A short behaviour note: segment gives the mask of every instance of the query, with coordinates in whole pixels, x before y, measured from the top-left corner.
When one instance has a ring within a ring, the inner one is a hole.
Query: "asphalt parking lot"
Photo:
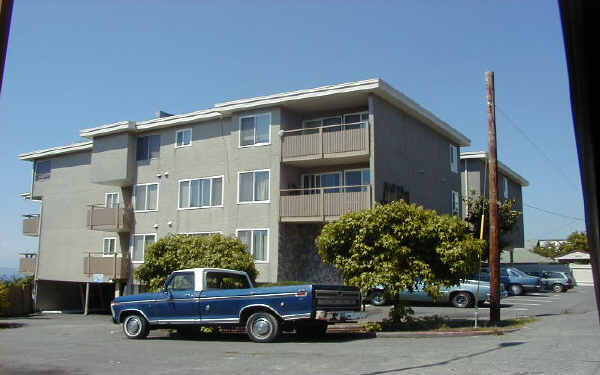
[[[165,330],[153,331],[147,340],[129,340],[124,337],[119,326],[111,323],[109,315],[39,315],[27,318],[0,320],[0,371],[0,375],[127,374],[270,374],[283,372],[287,375],[302,374],[528,374],[600,374],[600,363],[597,352],[600,342],[600,330],[591,287],[579,287],[564,294],[549,294],[512,297],[504,300],[503,315],[521,312],[538,316],[539,320],[513,333],[497,336],[430,338],[371,338],[356,335],[329,333],[325,338],[317,340],[298,340],[294,335],[286,335],[275,343],[261,344],[250,342],[245,335],[229,335],[218,337],[187,340],[169,336]],[[432,311],[440,315],[473,313],[448,306],[416,306],[419,315]],[[385,313],[385,308],[368,309],[373,315]]]

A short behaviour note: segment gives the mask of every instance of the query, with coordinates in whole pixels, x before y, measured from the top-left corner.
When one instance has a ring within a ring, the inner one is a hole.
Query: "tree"
[[[145,283],[153,290],[161,289],[170,273],[178,269],[197,268],[225,268],[243,271],[247,272],[253,283],[258,274],[252,255],[248,253],[246,245],[236,238],[222,236],[217,234],[209,236],[170,235],[160,239],[146,249],[145,263],[135,271],[136,278]]]
[[[428,292],[435,296],[439,294],[439,287],[454,285],[478,269],[478,260],[484,248],[484,242],[474,238],[469,231],[468,224],[456,217],[444,215],[440,216],[434,211],[402,201],[398,201],[378,206],[372,209],[344,215],[339,220],[326,224],[315,242],[322,260],[336,267],[340,272],[346,284],[359,287],[364,292],[384,284],[391,295],[396,296],[405,289],[412,290],[421,281]],[[394,311],[404,310],[396,298]]]
[[[471,226],[471,231],[475,237],[479,238],[481,227],[481,217],[485,213],[485,238],[489,240],[489,200],[481,196],[474,197],[470,196],[464,200],[468,208],[465,219]],[[514,210],[515,200],[511,200],[499,201],[498,205],[500,241],[499,246],[500,250],[506,249],[508,242],[502,237],[511,232],[522,214],[520,211]],[[489,252],[483,253],[483,259],[489,258]]]
[[[554,258],[576,251],[590,252],[590,248],[587,235],[585,232],[580,232],[576,231],[571,233],[565,241],[548,242],[546,245],[542,246],[537,245],[533,250],[537,254],[547,257]]]

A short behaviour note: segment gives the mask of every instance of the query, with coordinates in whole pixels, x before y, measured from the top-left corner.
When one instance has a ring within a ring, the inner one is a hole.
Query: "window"
[[[368,112],[363,112],[359,113],[348,114],[344,115],[344,129],[355,129],[362,128],[366,127],[368,120]]]
[[[459,215],[460,211],[460,204],[459,193],[455,191],[451,191],[451,211],[452,215]]]
[[[156,242],[156,234],[144,234],[140,235],[134,235],[133,241],[132,262],[144,262],[145,256],[145,251],[148,246]]]
[[[236,231],[236,235],[240,240],[243,243],[248,247],[248,250],[253,256],[256,262],[262,262],[266,263],[268,258],[268,229],[241,229]]]
[[[141,161],[159,158],[160,152],[160,135],[151,135],[147,136],[137,137],[136,161]]]
[[[158,195],[158,183],[151,183],[149,184],[135,185],[134,194],[135,206],[135,211],[157,211]]]
[[[257,170],[259,171],[239,172],[238,178],[239,182],[238,189],[238,203],[263,202],[269,202],[270,190],[269,184],[270,182],[270,170]]]
[[[250,288],[250,285],[246,276],[242,275],[235,274],[222,272],[208,272],[206,275],[206,284],[208,289],[243,289]]]
[[[503,192],[503,197],[505,200],[508,199],[509,195],[508,186],[508,180],[506,176],[502,176]]]
[[[241,117],[240,120],[240,147],[270,144],[270,133],[271,117],[270,113],[264,114]]]
[[[182,147],[191,146],[192,136],[192,129],[190,128],[188,129],[184,129],[176,131],[176,148]]]
[[[104,238],[103,241],[103,255],[113,255],[115,254],[116,242],[116,238]]]
[[[319,188],[327,188],[329,189],[323,189],[324,193],[339,193],[342,179],[342,172],[327,172],[329,173],[311,174],[303,175],[303,185],[304,189],[310,189],[315,188],[315,190],[306,191],[306,193],[315,194],[321,193]],[[337,187],[335,188],[329,188],[330,187]]]
[[[187,291],[195,289],[194,276],[194,272],[183,272],[181,273],[176,273],[171,279],[168,285],[167,284],[167,289],[173,291]]]
[[[106,193],[105,196],[105,207],[108,208],[118,208],[119,204],[119,194],[117,193]]]
[[[353,187],[349,187],[345,188],[345,192],[351,192],[366,191],[367,189],[366,185],[370,185],[370,170],[368,169],[348,170],[344,171],[344,185],[347,186],[363,185],[361,186]]]
[[[179,209],[222,206],[223,186],[223,176],[214,177],[190,180],[183,180],[179,181]]]
[[[46,160],[44,161],[36,161],[35,166],[35,181],[45,180],[50,178],[51,172],[51,162],[50,160]]]
[[[450,145],[449,147],[450,167],[451,171],[455,173],[458,173],[458,150],[457,146],[453,145]]]
[[[359,112],[357,113],[344,114],[343,116],[334,116],[315,119],[307,120],[303,121],[303,128],[307,129],[325,127],[322,132],[329,132],[350,129],[357,129],[366,127],[368,120],[368,112]],[[339,126],[333,126],[335,125],[341,125]]]

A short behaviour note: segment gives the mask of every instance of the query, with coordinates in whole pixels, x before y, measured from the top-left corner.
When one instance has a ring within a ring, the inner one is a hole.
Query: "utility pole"
[[[7,53],[7,48],[10,28],[11,18],[13,6],[13,0],[0,0],[0,93],[2,86],[3,78],[5,61]]]
[[[497,157],[496,128],[495,115],[495,101],[494,74],[491,70],[486,73],[487,86],[488,122],[489,156],[489,220],[490,224],[489,247],[489,262],[491,294],[490,299],[491,304],[490,309],[490,325],[495,326],[500,322],[500,290],[499,237],[498,196]]]

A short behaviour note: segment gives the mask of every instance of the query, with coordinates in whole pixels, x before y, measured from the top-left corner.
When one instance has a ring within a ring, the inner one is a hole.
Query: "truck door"
[[[199,313],[198,293],[195,290],[195,280],[193,272],[176,272],[170,279],[166,287],[165,299],[154,304],[153,308],[156,319],[163,320],[192,320],[200,318]]]

